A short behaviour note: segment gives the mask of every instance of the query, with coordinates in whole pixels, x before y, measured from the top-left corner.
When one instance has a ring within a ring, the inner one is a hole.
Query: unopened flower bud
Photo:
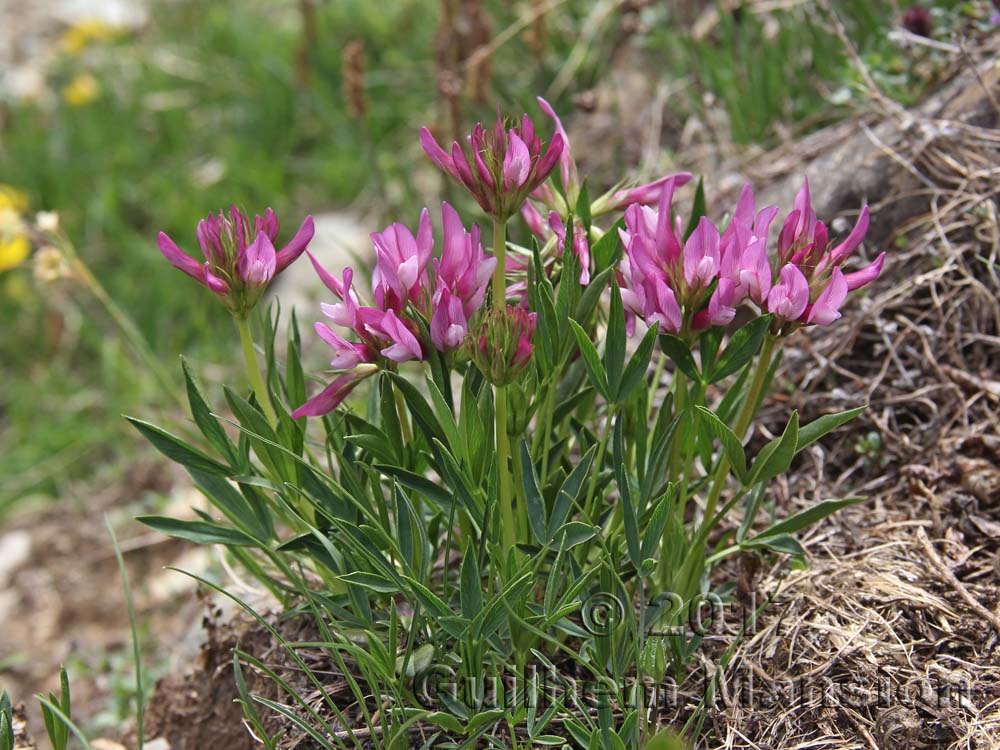
[[[483,316],[478,329],[471,343],[471,357],[488,381],[494,385],[505,386],[516,380],[530,363],[533,350],[531,341],[537,321],[537,314],[520,307],[508,305],[504,308],[491,308]]]

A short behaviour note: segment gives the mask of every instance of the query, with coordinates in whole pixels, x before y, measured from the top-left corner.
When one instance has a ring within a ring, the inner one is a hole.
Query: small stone
[[[26,530],[15,530],[0,536],[0,583],[6,582],[14,571],[28,560],[31,550],[31,536]]]

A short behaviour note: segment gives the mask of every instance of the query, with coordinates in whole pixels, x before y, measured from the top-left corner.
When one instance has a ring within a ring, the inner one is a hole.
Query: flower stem
[[[235,316],[240,336],[247,372],[251,386],[271,426],[275,427],[278,422],[277,415],[272,405],[270,395],[265,383],[256,355],[254,344],[247,316]]]
[[[757,410],[763,386],[772,361],[775,345],[778,338],[768,333],[765,338],[747,395],[739,413],[734,431],[738,439],[743,439]],[[719,498],[726,481],[730,466],[728,459],[723,455],[720,459],[706,505],[703,520],[703,527],[710,522],[715,513]]]
[[[505,550],[516,549],[517,529],[513,506],[511,476],[508,463],[510,456],[509,437],[507,431],[508,413],[507,393],[505,387],[495,386],[495,436],[498,471],[499,499],[501,516],[501,536]],[[504,220],[494,219],[493,252],[497,260],[492,279],[493,305],[501,310],[506,304],[506,275],[505,271],[506,227]]]

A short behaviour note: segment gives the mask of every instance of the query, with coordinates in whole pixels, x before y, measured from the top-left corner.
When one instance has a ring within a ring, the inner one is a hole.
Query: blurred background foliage
[[[53,209],[86,262],[181,384],[177,355],[184,350],[207,375],[223,377],[236,350],[228,316],[217,302],[170,268],[155,249],[155,233],[162,228],[193,251],[195,222],[207,212],[233,202],[258,212],[270,204],[291,232],[305,214],[339,209],[359,216],[366,228],[377,228],[394,213],[405,222],[442,193],[438,174],[427,168],[416,137],[420,124],[432,124],[441,137],[452,138],[476,119],[490,117],[498,104],[535,113],[534,96],[544,93],[562,113],[599,108],[598,90],[623,66],[671,86],[663,129],[723,123],[712,135],[741,146],[765,146],[848,114],[858,97],[858,77],[826,11],[814,2],[646,2],[634,0],[304,0],[225,2],[218,0],[152,0],[142,24],[124,29],[85,19],[63,30],[39,91],[0,98],[0,179],[27,202],[26,216]],[[84,501],[93,482],[116,483],[141,449],[119,414],[177,412],[175,403],[124,343],[106,310],[78,284],[46,281],[30,261],[0,272],[0,514],[18,500],[68,495]],[[904,102],[916,99],[935,75],[933,48],[902,48],[888,36],[906,9],[896,2],[843,1],[830,3],[881,87]],[[987,3],[937,2],[929,11],[933,35],[943,36],[964,18],[985,19]],[[626,96],[613,117],[626,122],[634,111]],[[676,133],[662,133],[663,149],[677,148]],[[610,152],[629,160],[627,144],[618,142]],[[679,152],[677,166],[696,168]]]

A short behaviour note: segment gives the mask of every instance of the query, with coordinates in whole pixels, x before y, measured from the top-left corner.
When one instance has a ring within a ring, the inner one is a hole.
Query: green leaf
[[[695,362],[694,357],[687,343],[673,334],[664,333],[659,335],[660,346],[662,350],[684,374],[694,381],[701,382],[702,376]]]
[[[460,459],[465,459],[465,445],[460,438],[459,432],[452,409],[444,396],[432,379],[426,379],[427,386],[439,423],[447,438],[446,446]]]
[[[592,220],[588,186],[586,177],[583,181],[577,198],[575,212],[580,219],[585,229],[589,232]],[[567,236],[572,236],[572,227],[568,225],[567,230]]]
[[[399,467],[375,463],[374,468],[387,476],[396,478],[404,486],[421,494],[431,500],[436,502],[444,509],[450,508],[455,499],[448,489],[433,481],[415,473]]]
[[[640,551],[640,558],[644,560],[653,556],[662,539],[668,518],[670,508],[676,497],[677,485],[671,485],[652,511],[647,524]]]
[[[187,468],[226,476],[231,472],[228,468],[210,458],[179,438],[145,421],[129,417],[125,418],[158,450],[170,459]]]
[[[414,385],[403,377],[395,373],[389,373],[395,385],[402,393],[412,415],[417,423],[427,436],[428,440],[436,438],[443,442],[447,439],[443,429],[430,406]]]
[[[620,290],[616,281],[613,281],[611,289],[611,300],[603,360],[602,361],[607,378],[608,392],[617,398],[621,384],[624,367],[626,344],[626,329],[624,312]]]
[[[479,640],[489,639],[502,625],[507,619],[510,612],[523,612],[525,608],[525,600],[533,590],[536,580],[534,572],[528,572],[511,581],[498,596],[493,597],[484,607],[482,611],[473,623],[472,631],[473,637]]]
[[[836,413],[825,415],[800,428],[798,435],[798,442],[796,448],[796,453],[801,451],[830,432],[858,416],[867,408],[867,405]]]
[[[773,316],[768,314],[750,321],[735,332],[710,373],[706,372],[706,379],[708,383],[715,383],[736,372],[745,366],[759,352]]]
[[[570,323],[576,339],[589,376],[596,389],[606,400],[610,400],[607,376],[602,365],[597,351],[588,335],[576,321],[570,319]]]
[[[361,586],[361,587],[380,594],[393,594],[399,591],[399,586],[396,582],[372,572],[360,571],[352,571],[352,572],[338,576],[339,580],[349,584]]]
[[[182,356],[181,360],[191,412],[196,424],[209,443],[233,465],[239,464],[238,453],[235,445],[217,419],[211,414],[211,410],[196,382],[186,360]]]
[[[574,506],[578,506],[584,483],[589,473],[597,448],[596,443],[582,456],[578,464],[564,481],[558,490],[546,531],[546,543],[552,541],[566,522]]]
[[[466,618],[471,620],[482,611],[483,605],[482,586],[475,545],[470,542],[465,551],[461,571],[461,584],[460,595],[462,615]]]
[[[788,517],[776,523],[750,540],[752,542],[779,535],[796,533],[802,529],[812,525],[843,508],[865,501],[865,497],[852,496],[844,499],[828,499],[794,515]]]
[[[288,456],[279,447],[282,443],[267,419],[261,411],[230,388],[225,387],[224,392],[228,403],[259,459],[271,472],[283,481],[296,481],[297,477]]]
[[[622,505],[625,536],[630,559],[633,565],[638,569],[642,561],[641,548],[637,516],[628,477],[623,434],[624,414],[619,414],[615,422],[613,438],[613,452],[616,481],[619,491],[619,503]]]
[[[596,536],[597,530],[595,527],[581,521],[571,521],[563,526],[558,538],[559,543],[568,550]]]
[[[781,553],[792,555],[796,557],[805,557],[805,549],[797,539],[789,534],[778,534],[773,536],[763,537],[757,537],[743,542],[740,546],[744,549],[753,549],[766,548]]]
[[[711,410],[700,405],[696,405],[695,408],[704,424],[708,427],[712,434],[720,440],[725,455],[729,461],[732,469],[740,481],[746,483],[747,477],[746,459],[742,443],[732,430]]]
[[[725,329],[720,326],[713,326],[705,330],[699,337],[699,348],[701,363],[701,369],[707,381],[711,382],[711,377],[719,351],[719,346],[725,334]]]
[[[274,532],[271,516],[266,508],[256,507],[225,478],[218,475],[188,469],[189,473],[194,481],[195,485],[229,520],[257,539],[266,540],[273,538]]]
[[[620,404],[624,402],[643,379],[647,373],[654,346],[655,346],[658,324],[654,324],[647,331],[635,352],[630,359],[627,365],[616,394],[616,402]]]
[[[293,308],[288,329],[285,375],[285,386],[288,402],[293,408],[305,402],[307,397],[305,377],[301,362],[301,343],[296,313]]]
[[[445,711],[435,711],[424,714],[421,718],[422,720],[437,726],[456,736],[465,736],[466,730],[463,724],[452,714]]]
[[[533,533],[537,541],[541,544],[545,544],[550,540],[546,537],[547,523],[545,502],[538,484],[538,479],[527,443],[522,437],[520,444],[521,465],[522,473],[522,483],[525,494],[528,519]]]
[[[387,373],[383,371],[378,378],[380,429],[365,421],[363,428],[367,434],[367,438],[359,443],[381,460],[387,463],[404,463],[406,455],[399,415],[396,406],[394,386]],[[346,439],[356,442],[350,435]]]
[[[402,489],[396,484],[394,488],[396,511],[395,515],[396,533],[401,555],[409,566],[413,569],[417,568],[416,550],[417,546],[417,537],[414,531],[414,522],[415,512]]]
[[[685,242],[697,227],[701,218],[707,215],[707,208],[704,187],[703,177],[699,177],[699,179],[692,206],[692,211],[684,235]]]
[[[793,411],[783,433],[764,446],[753,463],[748,484],[752,485],[761,482],[766,482],[778,475],[787,471],[794,457],[798,440],[798,411]]]
[[[204,521],[184,520],[158,516],[141,516],[136,518],[137,521],[155,530],[172,537],[186,540],[199,544],[219,544],[235,546],[260,546],[260,543],[241,531],[230,527]]]
[[[623,216],[604,234],[591,246],[591,255],[594,260],[595,270],[599,272],[614,267],[621,256],[622,246],[619,230],[625,227],[625,221]]]
[[[691,744],[680,733],[668,728],[662,730],[647,741],[645,746],[645,750],[691,750]]]

